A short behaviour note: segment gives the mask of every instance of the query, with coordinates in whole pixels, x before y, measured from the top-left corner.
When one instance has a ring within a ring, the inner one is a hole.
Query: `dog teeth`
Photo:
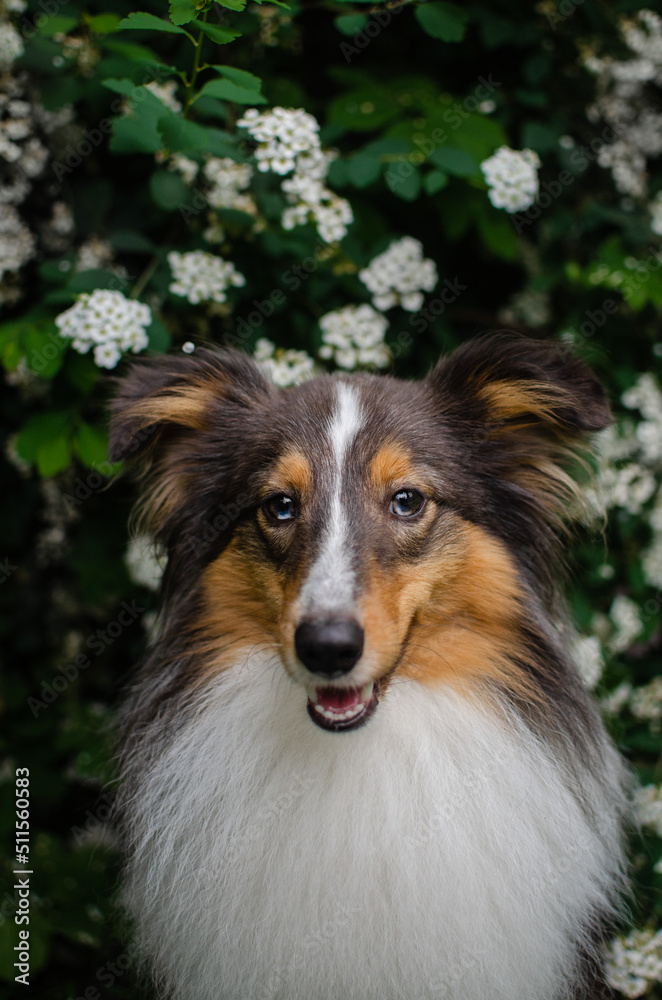
[[[315,711],[328,720],[333,721],[345,721],[356,717],[362,712],[366,705],[361,704],[344,712],[337,712],[328,710],[319,704],[314,704]]]
[[[371,697],[373,692],[374,686],[374,682],[372,681],[365,685],[361,690],[361,702],[367,702]]]

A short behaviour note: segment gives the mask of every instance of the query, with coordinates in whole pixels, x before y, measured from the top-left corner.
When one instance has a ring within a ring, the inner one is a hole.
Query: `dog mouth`
[[[344,732],[356,729],[365,724],[374,712],[378,703],[378,691],[373,681],[360,688],[341,688],[329,686],[317,687],[309,693],[307,708],[308,713],[313,722],[321,728],[333,732]]]

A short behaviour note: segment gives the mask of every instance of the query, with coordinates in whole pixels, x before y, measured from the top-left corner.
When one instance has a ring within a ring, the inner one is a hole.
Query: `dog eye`
[[[297,516],[297,511],[295,501],[289,496],[284,494],[277,495],[269,499],[265,504],[265,509],[272,519],[279,522],[292,520]]]
[[[420,512],[424,507],[425,499],[421,493],[415,490],[401,490],[394,494],[391,499],[389,509],[391,513],[401,517],[410,517]]]

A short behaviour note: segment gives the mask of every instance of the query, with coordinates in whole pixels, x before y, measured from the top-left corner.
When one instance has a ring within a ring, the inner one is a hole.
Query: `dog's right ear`
[[[135,362],[124,377],[118,379],[118,392],[111,405],[109,458],[113,461],[126,460],[135,468],[142,486],[137,512],[138,525],[168,547],[188,534],[201,536],[203,523],[214,505],[237,493],[246,441],[263,429],[268,405],[277,391],[250,356],[234,350],[197,349],[194,355],[164,356]]]
[[[154,450],[163,436],[178,431],[183,435],[205,431],[224,408],[246,408],[271,395],[273,386],[249,356],[235,350],[198,349],[193,355],[165,356],[137,361],[118,382],[118,391],[111,405],[109,456],[112,462],[135,459]]]

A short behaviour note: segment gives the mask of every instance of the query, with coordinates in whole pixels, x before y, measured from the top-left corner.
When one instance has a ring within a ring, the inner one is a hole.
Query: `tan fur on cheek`
[[[282,655],[285,662],[294,655],[294,630],[296,623],[296,599],[301,587],[301,574],[281,572],[260,555],[256,555],[241,536],[236,536],[224,551],[205,571],[202,578],[203,612],[191,627],[196,648],[205,659],[204,677],[235,666],[245,651],[269,648]]]
[[[191,629],[196,636],[195,644],[199,653],[205,656],[205,676],[228,668],[236,664],[239,654],[248,649],[277,647],[279,639],[278,621],[282,610],[283,595],[277,572],[269,565],[259,561],[235,538],[218,558],[208,566],[203,575],[201,588],[203,609],[197,620],[192,623]]]
[[[411,678],[430,686],[446,683],[465,688],[483,680],[504,684],[513,692],[535,698],[524,673],[516,661],[526,659],[526,653],[518,639],[518,624],[521,612],[521,593],[516,570],[504,546],[480,528],[458,518],[439,549],[424,561],[384,573],[373,572],[362,605],[366,635],[366,651],[374,656],[377,677],[397,664],[395,675]]]
[[[420,610],[401,672],[429,685],[445,682],[464,687],[486,680],[505,686],[514,693],[534,700],[537,696],[520,664],[527,659],[519,628],[523,603],[517,572],[504,546],[478,526],[464,522],[461,529],[467,546],[454,574],[439,579],[430,604]]]

